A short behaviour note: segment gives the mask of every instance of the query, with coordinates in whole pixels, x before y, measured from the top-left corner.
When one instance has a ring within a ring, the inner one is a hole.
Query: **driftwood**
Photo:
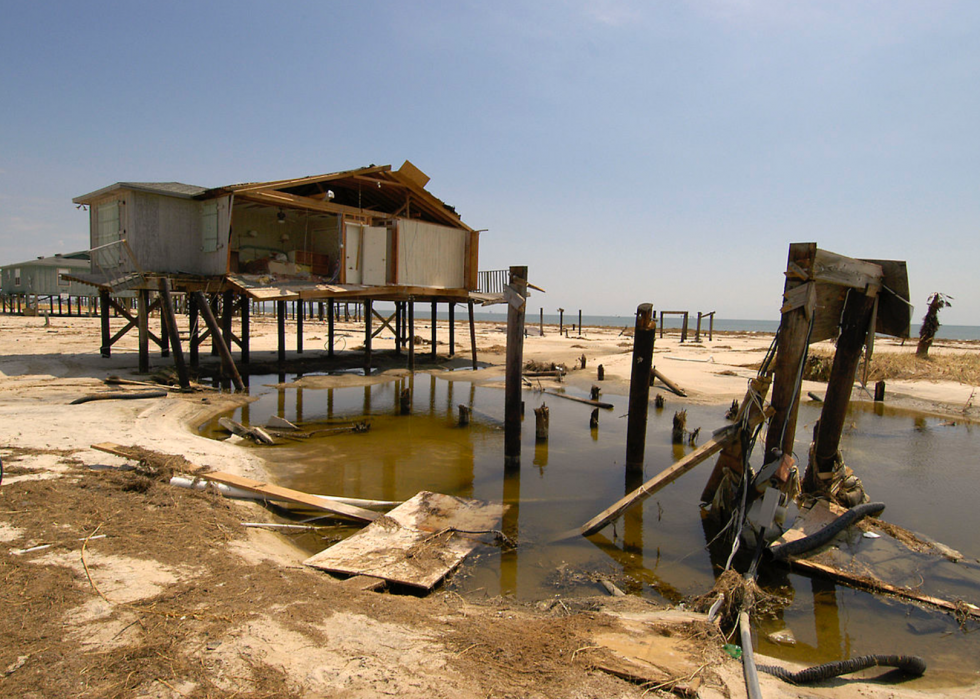
[[[612,409],[614,408],[613,404],[599,401],[582,398],[561,393],[554,391],[546,390],[544,393],[589,405],[596,407],[607,409]]]
[[[152,391],[138,391],[112,392],[96,394],[92,394],[80,397],[70,402],[70,406],[94,401],[107,400],[128,400],[167,397],[169,391],[163,390],[154,390]]]
[[[654,366],[651,371],[651,385],[654,383],[654,379],[658,379],[670,390],[679,396],[683,397],[687,397],[686,392],[677,385],[667,378]]]

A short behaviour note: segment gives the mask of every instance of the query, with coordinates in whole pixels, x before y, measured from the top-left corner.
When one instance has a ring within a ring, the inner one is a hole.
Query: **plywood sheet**
[[[503,512],[503,505],[423,491],[361,531],[306,560],[306,565],[332,572],[354,575],[367,575],[397,583],[429,590],[461,563],[480,541],[480,535],[459,532],[484,532],[498,529]]]
[[[884,592],[951,611],[980,617],[980,608],[976,604],[976,591],[980,585],[980,570],[976,565],[953,562],[956,552],[899,527],[872,519],[865,519],[845,531],[832,544],[789,560],[794,567],[826,575],[851,586]],[[782,544],[816,533],[843,513],[845,509],[819,500],[812,508],[801,513],[792,527],[775,543]]]

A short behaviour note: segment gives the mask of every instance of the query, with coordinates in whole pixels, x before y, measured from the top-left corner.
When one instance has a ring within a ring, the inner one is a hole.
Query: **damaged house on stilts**
[[[96,287],[100,300],[103,356],[110,356],[112,345],[135,327],[139,334],[139,370],[149,372],[149,348],[152,341],[166,357],[171,350],[182,384],[188,380],[173,301],[186,301],[189,365],[198,366],[200,348],[209,338],[222,358],[223,374],[232,380],[239,375],[231,351],[238,349],[240,364],[249,364],[249,314],[254,304],[274,303],[278,325],[278,361],[286,361],[285,328],[288,301],[294,303],[298,354],[303,352],[303,319],[314,313],[329,324],[328,357],[334,357],[334,324],[337,305],[355,303],[363,307],[365,368],[371,368],[372,338],[386,327],[395,335],[395,352],[407,348],[414,364],[414,303],[431,303],[434,354],[437,304],[448,304],[451,355],[454,351],[453,333],[455,304],[468,306],[474,367],[473,303],[488,300],[478,292],[479,232],[465,224],[455,210],[425,189],[429,178],[407,160],[397,171],[386,165],[286,180],[232,185],[211,189],[173,182],[157,183],[120,182],[72,199],[90,210],[91,269],[72,273],[71,279]],[[394,302],[395,313],[386,319],[372,307],[375,301]],[[109,319],[113,311],[129,322],[113,335]],[[160,336],[150,329],[150,317],[159,308],[162,320]],[[118,300],[123,293],[137,294],[136,312]]]

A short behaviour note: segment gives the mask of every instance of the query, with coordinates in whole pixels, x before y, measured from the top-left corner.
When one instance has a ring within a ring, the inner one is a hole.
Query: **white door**
[[[345,279],[346,283],[355,284],[361,283],[362,276],[361,255],[360,256],[362,226],[357,224],[347,224],[346,228],[344,256],[345,264]]]
[[[364,227],[361,247],[363,264],[362,277],[362,284],[379,286],[387,284],[387,248],[388,232],[386,227]]]

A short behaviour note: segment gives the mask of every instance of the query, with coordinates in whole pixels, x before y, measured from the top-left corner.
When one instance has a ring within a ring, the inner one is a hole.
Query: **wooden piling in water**
[[[504,293],[508,303],[508,312],[505,383],[505,469],[515,469],[520,467],[521,439],[521,400],[523,356],[524,322],[526,305],[528,266],[510,266],[510,282]]]
[[[600,364],[597,368],[597,380],[599,381],[603,381],[604,379],[604,366]]]
[[[652,361],[656,324],[652,317],[653,304],[645,303],[637,306],[632,367],[630,386],[627,432],[626,461],[627,470],[642,470],[643,465],[649,396],[649,379],[652,368]]]
[[[400,391],[399,398],[399,415],[409,415],[411,412],[411,392],[409,388],[404,388]]]
[[[534,409],[536,428],[536,441],[543,442],[548,440],[549,430],[549,408],[544,403],[539,407]]]
[[[460,404],[458,406],[458,423],[461,427],[469,425],[471,416],[471,409],[468,405]]]
[[[883,402],[885,398],[886,383],[882,380],[875,383],[874,402]]]

